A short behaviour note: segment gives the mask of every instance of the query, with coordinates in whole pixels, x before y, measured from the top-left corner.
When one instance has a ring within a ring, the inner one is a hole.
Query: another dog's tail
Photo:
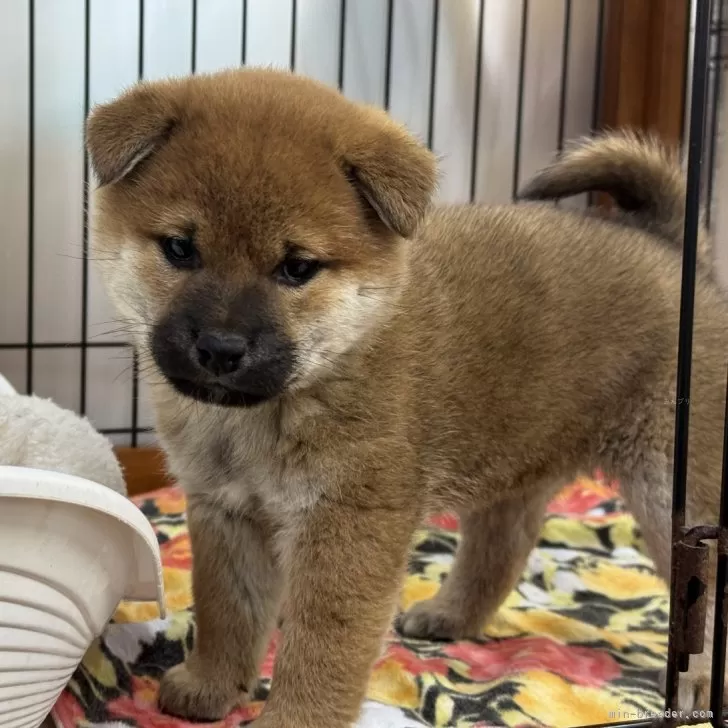
[[[606,192],[613,198],[619,209],[617,220],[624,224],[649,231],[680,249],[682,247],[686,190],[685,178],[676,153],[669,150],[654,138],[627,131],[619,131],[581,140],[568,148],[555,162],[538,172],[525,187],[518,197],[528,200],[556,200],[586,192]],[[701,222],[698,256],[704,263],[710,260],[709,238]]]

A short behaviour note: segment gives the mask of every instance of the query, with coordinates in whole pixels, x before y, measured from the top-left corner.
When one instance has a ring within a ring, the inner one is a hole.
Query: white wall
[[[110,99],[142,73],[146,79],[191,72],[193,61],[198,71],[246,63],[288,66],[293,57],[298,70],[335,85],[342,74],[344,91],[352,98],[383,105],[388,94],[391,112],[434,147],[443,160],[442,199],[448,200],[508,201],[515,186],[551,157],[563,136],[568,138],[588,133],[592,120],[599,0],[572,0],[563,117],[561,112],[565,0],[439,0],[437,30],[433,44],[434,0],[392,0],[391,73],[386,83],[390,0],[298,0],[293,23],[294,0],[197,0],[195,21],[193,0],[0,0],[0,346],[26,343],[30,324],[35,343],[56,344],[80,342],[84,323],[89,343],[124,340],[92,267],[86,285],[82,258],[84,165],[82,127],[86,105]],[[121,348],[89,348],[85,358],[85,409],[98,428],[122,429],[131,426],[133,393],[129,351]],[[77,347],[38,348],[32,354],[34,390],[72,408],[81,409],[83,352]],[[26,385],[26,350],[0,348],[0,370],[23,391]],[[523,9],[527,6],[521,125],[518,120]],[[141,426],[151,423],[142,388],[139,416]],[[343,69],[339,63],[342,6],[344,13]],[[31,1],[33,5],[33,35],[29,37]],[[125,443],[129,435],[119,434],[114,439]],[[83,290],[87,288],[87,306],[84,313]]]
[[[713,270],[720,285],[728,290],[728,0],[714,0],[712,10],[709,56],[709,71],[707,97],[706,135],[704,144],[705,156],[701,180],[702,196],[701,201],[707,213],[706,219],[709,223],[713,242]],[[683,141],[683,165],[687,167],[690,124],[690,112],[692,77],[692,60],[695,40],[696,0],[691,0],[691,19],[689,43]],[[714,117],[714,107],[717,97],[717,113]],[[719,22],[721,15],[723,19],[721,29]]]
[[[713,74],[720,73],[718,104],[718,113],[714,140],[715,148],[714,156],[715,166],[712,194],[711,216],[712,230],[714,237],[714,250],[716,266],[716,273],[722,285],[728,290],[728,0],[718,0],[723,3],[722,11],[723,23],[721,43],[721,56],[713,64]],[[718,2],[714,2],[714,8],[716,16]],[[714,44],[717,39],[717,32],[714,36]],[[710,80],[712,85],[715,80],[713,76]],[[718,27],[714,22],[714,30]]]

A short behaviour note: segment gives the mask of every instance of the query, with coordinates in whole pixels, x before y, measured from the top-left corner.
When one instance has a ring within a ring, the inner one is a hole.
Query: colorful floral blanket
[[[641,717],[641,713],[660,710],[661,700],[656,688],[657,674],[666,654],[667,591],[645,554],[633,519],[626,512],[615,488],[599,480],[584,480],[567,487],[553,502],[537,549],[533,552],[521,582],[477,642],[432,643],[390,636],[388,649],[373,671],[359,728],[414,728],[424,726],[484,727],[494,725],[578,726]],[[166,669],[183,660],[195,637],[190,587],[190,545],[185,521],[183,496],[179,488],[169,488],[136,500],[155,527],[163,554],[165,583],[171,618],[159,621],[154,605],[122,604],[102,638],[93,645],[54,710],[53,717],[60,728],[106,728],[132,726],[139,728],[190,728],[195,725],[160,714],[156,707],[158,680]],[[456,518],[447,515],[434,518],[416,534],[410,570],[401,597],[401,608],[433,595],[450,567],[459,540]],[[275,649],[275,636],[262,669],[262,680],[252,704],[214,725],[220,728],[238,728],[259,715],[268,690]]]

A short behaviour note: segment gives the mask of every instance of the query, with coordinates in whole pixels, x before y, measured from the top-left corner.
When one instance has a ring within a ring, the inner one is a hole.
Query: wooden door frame
[[[690,15],[690,0],[604,0],[599,124],[603,128],[629,127],[655,133],[665,141],[674,145],[682,145],[689,45]]]

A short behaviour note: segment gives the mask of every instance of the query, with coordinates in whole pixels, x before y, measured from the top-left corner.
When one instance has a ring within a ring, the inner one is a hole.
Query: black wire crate
[[[603,45],[607,0],[177,0],[17,0],[0,5],[0,98],[0,311],[0,370],[20,391],[41,393],[87,416],[119,446],[153,444],[154,436],[142,368],[131,350],[129,326],[117,320],[95,273],[88,222],[89,189],[93,182],[83,144],[83,123],[91,108],[136,81],[242,65],[276,65],[311,75],[339,88],[351,98],[383,106],[421,138],[441,157],[443,179],[439,197],[446,202],[506,202],[514,199],[521,183],[572,139],[593,132],[599,126],[604,60]],[[715,523],[687,526],[689,413],[698,230],[702,218],[711,227],[718,209],[717,171],[720,165],[721,80],[726,63],[728,1],[693,0],[689,60],[685,74],[685,152],[687,183],[677,380],[673,496],[673,574],[665,724],[678,724],[676,696],[681,672],[688,666],[688,637],[695,632],[695,607],[683,585],[687,576],[706,586],[706,574],[682,554],[712,540],[718,552],[714,642],[711,718],[702,715],[688,721],[722,725],[728,607],[725,594],[728,572],[728,408],[726,418],[721,506]],[[611,725],[653,725],[653,718]],[[564,203],[584,207],[588,200],[578,199]]]

